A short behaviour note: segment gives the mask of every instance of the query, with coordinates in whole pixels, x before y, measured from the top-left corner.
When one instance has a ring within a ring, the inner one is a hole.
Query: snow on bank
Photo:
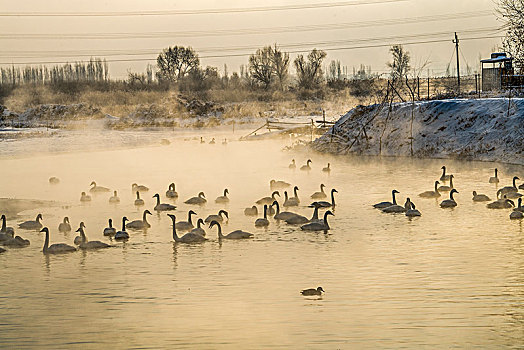
[[[328,132],[313,142],[312,148],[318,151],[339,154],[350,154],[397,156],[408,156],[440,158],[456,158],[460,159],[504,162],[524,165],[524,98],[493,98],[491,99],[469,100],[458,99],[415,102],[414,107],[411,102],[393,104],[390,111],[387,105],[358,106],[340,118]]]

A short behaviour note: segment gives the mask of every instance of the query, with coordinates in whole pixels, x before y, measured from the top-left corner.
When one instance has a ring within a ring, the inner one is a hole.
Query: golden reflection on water
[[[9,225],[31,219],[40,211],[51,230],[51,242],[71,243],[76,233],[61,234],[56,227],[68,215],[74,229],[84,220],[88,239],[110,242],[114,248],[54,256],[42,255],[43,233],[18,230],[18,234],[31,240],[30,248],[10,250],[0,256],[0,347],[80,348],[167,348],[294,348],[505,347],[522,345],[524,282],[523,222],[510,221],[508,210],[487,210],[484,204],[471,202],[471,190],[495,197],[496,186],[486,183],[495,165],[488,163],[430,160],[333,157],[280,151],[289,141],[228,142],[227,146],[172,138],[170,145],[120,149],[74,151],[69,153],[11,156],[0,159],[0,191],[3,197],[45,199],[59,201],[59,206],[26,211]],[[268,229],[254,228],[255,217],[244,216],[243,210],[259,198],[270,194],[270,179],[284,180],[300,187],[301,206],[295,210],[309,218],[311,214],[309,195],[322,183],[339,191],[335,216],[330,218],[331,229],[328,234],[307,232],[271,219]],[[154,207],[153,193],[160,193],[163,202],[177,204],[177,220],[186,220],[189,208],[203,218],[224,208],[231,218],[223,227],[225,234],[239,228],[256,234],[253,240],[218,242],[215,229],[206,228],[208,242],[194,245],[173,244],[170,218],[164,213],[150,215],[151,229],[130,232],[131,238],[125,243],[111,241],[101,233],[110,217],[119,229],[123,214],[132,220],[140,218],[143,210]],[[431,188],[444,163],[455,176],[457,209],[441,210],[438,200],[422,200],[415,195]],[[423,216],[410,220],[403,215],[386,215],[372,208],[370,204],[389,199],[393,187],[400,191],[400,203],[409,195]],[[91,181],[118,191],[121,204],[109,205],[109,194],[94,194],[92,203],[80,204],[80,191],[88,191]],[[508,185],[513,174],[524,176],[523,167],[498,165],[503,186]],[[147,205],[136,209],[131,184],[135,182],[149,186],[151,190],[141,194]],[[101,134],[94,139],[66,140],[72,143],[119,143],[114,134]],[[203,207],[188,206],[182,202],[203,190],[209,202]],[[319,286],[327,291],[321,298],[303,298],[299,290]],[[313,160],[311,172],[287,169],[292,157],[300,168],[309,157]],[[175,201],[164,198],[170,182],[174,182],[180,198]],[[223,205],[213,203],[226,187],[230,192],[231,203]],[[54,187],[48,184],[49,176],[58,176],[62,182]],[[330,175],[320,171],[330,161],[332,169]],[[59,149],[61,139],[46,140]]]

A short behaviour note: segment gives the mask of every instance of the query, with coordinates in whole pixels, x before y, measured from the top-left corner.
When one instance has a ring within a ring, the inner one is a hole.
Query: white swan
[[[408,197],[405,202],[404,206],[397,205],[393,205],[382,209],[382,212],[387,213],[404,213],[411,208],[411,202],[409,197]]]
[[[81,244],[83,240],[83,239],[80,233],[79,235],[74,238],[74,244],[77,245]],[[84,222],[80,222],[79,227],[79,229],[81,229],[85,228],[85,226]],[[81,232],[78,230],[74,231],[77,232]]]
[[[159,211],[168,211],[175,210],[176,208],[176,206],[170,204],[164,203],[160,203],[160,197],[158,193],[152,197],[157,199],[157,202],[154,208],[154,210]]]
[[[271,181],[270,179],[270,189],[272,190],[283,189],[288,187],[292,185],[291,184],[281,180],[276,180],[272,179]]]
[[[244,211],[244,215],[249,216],[254,216],[258,215],[258,210],[256,206],[252,206],[251,208],[245,208]]]
[[[276,201],[275,196],[277,196],[277,194],[280,198],[280,194],[279,191],[273,191],[273,192],[270,197],[264,197],[256,201],[255,203],[261,205],[265,204],[270,205],[272,204],[275,199]]]
[[[438,190],[438,191],[443,192],[451,191],[454,187],[453,184],[453,180],[454,176],[452,173],[449,177],[450,184],[449,186],[445,185],[439,187]]]
[[[76,248],[72,246],[63,243],[59,243],[53,244],[49,247],[49,230],[46,226],[39,231],[41,232],[45,232],[46,235],[42,252],[45,254],[52,254],[65,253],[72,252],[76,251]]]
[[[229,192],[227,188],[223,190],[223,196],[219,196],[215,199],[215,203],[227,203],[229,202],[229,198],[226,195],[230,193]]]
[[[184,202],[185,204],[198,205],[203,205],[208,201],[205,199],[205,195],[204,192],[200,192],[197,197],[193,197],[189,199]]]
[[[514,220],[515,219],[523,219],[524,217],[524,213],[520,211],[514,211],[510,213],[510,219]]]
[[[108,221],[109,227],[106,227],[103,232],[104,237],[105,236],[109,236],[114,235],[116,234],[116,230],[112,225],[112,219],[109,219]]]
[[[311,222],[302,226],[301,227],[302,230],[311,231],[326,231],[330,229],[330,227],[327,219],[328,215],[334,215],[329,209],[324,215],[324,217],[322,221]]]
[[[489,179],[489,183],[499,183],[498,173],[498,169],[496,167],[494,171],[495,172],[495,176],[494,177],[490,177]]]
[[[504,195],[504,197],[486,205],[487,208],[492,209],[508,209],[514,207],[515,205],[513,201],[509,199]]]
[[[373,205],[373,207],[379,209],[383,209],[393,205],[397,205],[396,198],[395,194],[401,193],[396,190],[395,188],[391,193],[392,193],[392,202],[386,201],[380,202]]]
[[[6,240],[1,242],[0,243],[1,244],[5,246],[19,248],[26,247],[30,245],[30,241],[28,239],[24,239],[21,237],[17,235],[17,236]]]
[[[83,202],[88,202],[92,200],[91,196],[86,194],[86,192],[81,192],[81,194],[80,201]]]
[[[205,223],[209,223],[214,220],[219,222],[222,223],[224,219],[223,220],[222,214],[228,219],[229,219],[228,212],[224,210],[220,210],[215,216],[215,214],[209,215],[205,220],[204,219]]]
[[[419,210],[417,210],[414,204],[415,203],[410,202],[411,204],[411,208],[406,211],[405,215],[409,217],[416,217],[421,216],[421,214]]]
[[[91,186],[93,186],[90,188],[90,192],[98,193],[105,192],[109,192],[110,190],[111,189],[101,186],[97,186],[96,182],[94,181],[92,181],[90,185]]]
[[[446,175],[446,166],[442,166],[443,173],[442,174],[440,178],[440,181],[449,181],[450,179],[450,175]]]
[[[320,199],[327,198],[327,194],[324,191],[325,184],[320,184],[320,190],[318,193],[318,191],[314,193],[309,197],[312,199]]]
[[[499,190],[501,194],[502,196],[511,192],[518,192],[518,189],[516,185],[516,180],[520,179],[518,178],[520,177],[514,176],[513,179],[513,186],[508,186],[504,187]]]
[[[276,214],[274,215],[274,219],[279,220],[284,220],[284,221],[298,215],[300,215],[295,213],[287,211],[281,212],[280,211],[279,203],[276,201],[274,201],[271,205],[276,207]]]
[[[188,220],[186,221],[180,221],[175,224],[177,230],[184,231],[188,231],[194,228],[194,226],[192,222],[192,215],[196,215],[196,213],[192,210],[191,209],[188,213]]]
[[[239,230],[237,230],[233,231],[226,235],[222,234],[221,224],[216,221],[212,221],[209,226],[211,228],[216,225],[218,228],[218,236],[219,240],[224,239],[247,239],[252,238],[255,236],[253,234],[245,231]]]
[[[122,227],[121,231],[116,232],[115,236],[114,237],[115,240],[127,240],[129,239],[129,235],[126,231],[126,221],[128,221],[127,217],[124,216],[122,219]]]
[[[207,235],[206,234],[205,230],[202,227],[203,223],[204,225],[204,219],[203,221],[200,217],[197,221],[197,227],[191,230],[190,233],[197,234],[203,236]]]
[[[292,160],[291,164],[288,165],[289,169],[296,169],[296,166],[295,159],[292,159]]]
[[[512,199],[517,199],[523,196],[521,193],[517,192],[510,192],[506,193],[507,198]]]
[[[519,211],[524,212],[524,206],[522,206],[522,198],[519,198],[518,200],[518,204],[516,208],[515,207],[514,211]]]
[[[173,240],[177,243],[188,243],[186,244],[194,243],[198,243],[203,242],[207,240],[206,238],[198,234],[192,233],[190,232],[179,238],[176,232],[176,219],[175,215],[170,214],[166,214],[172,219],[172,228],[173,226],[172,232]]]
[[[450,198],[442,201],[440,204],[440,207],[443,208],[449,208],[456,207],[457,205],[456,201],[454,200],[453,195],[455,193],[459,193],[456,189],[452,189],[450,192]]]
[[[265,217],[256,219],[255,223],[255,227],[265,227],[269,226],[269,221],[267,218],[267,205],[264,205],[264,216]]]
[[[328,172],[329,173],[331,171],[330,164],[331,163],[327,163],[327,167],[325,167],[321,170],[324,172]]]
[[[11,238],[14,234],[14,228],[12,227],[7,227],[6,224],[6,217],[4,214],[1,216],[2,224],[0,231],[0,238],[1,236],[1,235],[10,234],[11,236]]]
[[[288,224],[293,225],[304,224],[310,222],[310,220],[304,216],[298,214],[285,220],[284,221]]]
[[[483,194],[479,194],[475,191],[472,192],[473,196],[472,200],[476,202],[490,201],[491,200],[487,195]]]
[[[38,214],[35,220],[30,220],[22,223],[18,225],[20,227],[18,228],[29,230],[37,230],[41,229],[43,225],[42,225],[40,221],[42,218],[42,214]]]
[[[58,230],[60,231],[58,232],[69,232],[71,231],[71,227],[70,222],[68,217],[64,217],[63,222],[59,224]]]
[[[134,192],[138,191],[140,192],[144,192],[149,191],[149,188],[147,186],[143,185],[138,185],[137,183],[133,183],[132,186],[132,191]]]
[[[178,194],[175,189],[175,184],[173,183],[172,182],[169,186],[167,191],[166,192],[166,197],[169,198],[178,198]]]
[[[300,202],[299,198],[298,197],[298,190],[299,190],[298,186],[295,186],[294,189],[294,197],[288,198],[287,199],[287,194],[286,190],[284,193],[285,197],[285,199],[282,205],[287,207],[290,206],[298,206]]]
[[[136,191],[136,197],[137,197],[134,202],[134,205],[137,206],[141,206],[145,204],[144,200],[140,198],[140,192],[138,191]]]
[[[310,162],[311,163],[312,163],[311,159],[308,159],[306,163],[306,165],[301,166],[300,170],[307,171],[311,170]]]
[[[335,208],[336,203],[335,202],[334,193],[338,193],[339,192],[335,189],[332,189],[331,192],[331,202],[324,201],[320,201],[316,202],[320,207],[321,208],[328,208],[330,207]]]
[[[112,203],[119,203],[120,201],[120,199],[117,194],[117,192],[115,189],[114,194],[114,195],[109,198],[109,202]]]
[[[437,198],[441,196],[441,195],[438,189],[438,185],[441,183],[439,181],[435,181],[434,187],[434,191],[426,191],[419,194],[418,196],[424,198]]]
[[[88,241],[83,228],[81,226],[80,228],[75,231],[79,232],[82,238],[82,240],[80,244],[79,243],[79,248],[85,250],[92,250],[105,248],[109,248],[111,246],[110,245],[100,241]]]
[[[130,222],[126,224],[126,228],[133,229],[139,229],[150,228],[151,226],[147,221],[147,215],[152,215],[150,211],[148,210],[144,210],[142,218],[142,220],[135,220]]]

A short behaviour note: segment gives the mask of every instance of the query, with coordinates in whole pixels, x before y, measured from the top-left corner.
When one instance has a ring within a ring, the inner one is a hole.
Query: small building
[[[524,88],[524,75],[514,75],[513,58],[506,55],[506,53],[492,53],[490,59],[481,60],[482,72],[482,91],[492,91],[515,88]]]

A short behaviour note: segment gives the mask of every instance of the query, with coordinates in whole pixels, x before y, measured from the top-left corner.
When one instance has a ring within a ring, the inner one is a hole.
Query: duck
[[[256,219],[255,223],[255,227],[265,227],[269,226],[269,221],[267,218],[267,205],[264,205],[264,216],[265,217]]]
[[[178,194],[175,189],[175,184],[173,183],[172,182],[169,186],[167,191],[166,192],[166,197],[169,198],[178,198]]]
[[[483,194],[479,194],[475,191],[472,192],[473,196],[472,200],[476,202],[480,202],[489,201],[491,200],[487,195]]]
[[[498,173],[498,169],[496,167],[494,170],[495,176],[489,178],[489,183],[499,183]]]
[[[408,197],[405,202],[404,206],[397,205],[393,205],[382,209],[382,212],[387,213],[404,213],[411,208],[411,202],[409,197]]]
[[[92,250],[99,249],[108,248],[111,246],[110,245],[100,241],[88,241],[84,231],[84,227],[81,227],[76,230],[76,232],[79,232],[82,238],[82,240],[80,244],[79,243],[79,248],[85,250]]]
[[[314,193],[309,197],[312,199],[320,199],[327,198],[327,196],[324,190],[325,185],[324,184],[320,184],[320,189],[319,193],[318,191]]]
[[[189,199],[184,202],[186,204],[199,205],[203,205],[208,201],[205,199],[205,195],[204,192],[200,192],[197,197],[193,197]]]
[[[176,208],[176,206],[170,204],[164,203],[160,203],[160,195],[157,193],[152,197],[157,199],[157,202],[154,208],[154,210],[159,211],[168,211],[175,210]]]
[[[80,234],[74,238],[74,244],[77,245],[81,244],[83,239],[82,238],[81,234]],[[80,222],[79,227],[79,229],[81,229],[85,228],[85,226],[84,222]],[[76,230],[76,232],[81,232],[78,230]]]
[[[443,172],[440,178],[440,181],[449,181],[450,179],[450,175],[446,175],[446,166],[442,166],[441,168],[443,171]]]
[[[509,199],[504,195],[504,197],[486,205],[488,209],[508,209],[514,207],[515,205],[513,201]]]
[[[57,177],[53,177],[55,176],[51,177],[50,177],[48,181],[49,181],[50,184],[55,185],[60,183],[60,179]]]
[[[117,192],[115,189],[113,196],[112,195],[109,199],[109,203],[119,203],[120,201],[120,199],[117,194]]]
[[[518,178],[520,177],[514,176],[512,182],[513,180],[513,186],[508,186],[504,187],[499,190],[502,196],[509,193],[512,192],[518,192],[518,189],[516,185],[516,180],[520,179]]]
[[[176,219],[175,215],[170,214],[166,214],[172,219],[172,232],[173,240],[177,243],[184,243],[189,244],[194,243],[198,243],[206,241],[207,239],[201,235],[193,233],[190,232],[179,238],[176,232]]]
[[[303,290],[300,292],[303,296],[319,296],[323,294],[321,293],[325,293],[325,292],[322,287],[317,287],[316,289],[312,288]]]
[[[59,224],[58,231],[61,232],[69,232],[71,231],[71,227],[70,222],[68,217],[64,217],[63,222]]]
[[[152,215],[150,211],[148,210],[144,210],[142,218],[142,220],[135,220],[130,222],[126,224],[126,228],[133,229],[146,229],[151,227],[151,226],[147,221],[147,215]]]
[[[449,208],[456,207],[457,205],[457,204],[453,197],[454,193],[459,193],[456,189],[452,189],[450,192],[450,198],[442,201],[440,204],[440,207],[443,208]]]
[[[126,221],[128,221],[128,218],[124,216],[122,219],[122,227],[121,231],[117,231],[114,237],[115,240],[127,240],[129,239],[129,235],[126,230]]]
[[[230,193],[229,192],[227,188],[223,190],[223,196],[219,196],[215,199],[215,203],[227,203],[229,202],[229,198],[226,195]]]
[[[14,235],[14,228],[12,227],[7,227],[6,224],[6,217],[4,214],[1,216],[2,224],[0,231],[0,236],[3,235],[7,234]]]
[[[261,205],[265,204],[269,205],[273,203],[274,200],[276,200],[275,197],[276,196],[278,195],[280,198],[280,194],[279,191],[273,191],[273,192],[270,197],[264,197],[256,201],[255,203]]]
[[[27,221],[22,223],[18,225],[20,227],[18,228],[29,230],[37,230],[41,229],[43,225],[42,224],[40,221],[42,218],[42,214],[39,213],[34,221],[32,220]]]
[[[220,223],[216,221],[212,221],[209,226],[211,229],[214,225],[218,227],[218,236],[219,240],[224,239],[247,239],[252,238],[255,236],[253,234],[242,230],[237,230],[233,231],[226,235],[223,235]]]
[[[419,194],[418,196],[424,198],[437,198],[441,196],[441,195],[438,189],[438,185],[441,183],[439,181],[435,181],[434,187],[434,191],[426,191]]]
[[[258,215],[258,210],[256,206],[252,206],[251,208],[245,208],[244,211],[244,215],[249,216],[254,216]]]
[[[209,215],[205,220],[204,219],[205,223],[209,223],[214,220],[222,223],[224,219],[223,219],[222,215],[223,215],[228,219],[229,219],[228,212],[224,210],[220,210],[215,216],[215,214]],[[256,205],[255,208],[256,210]]]
[[[148,187],[144,185],[140,185],[136,183],[133,183],[132,186],[132,191],[134,192],[138,191],[141,192],[145,192],[149,191],[149,189]]]
[[[323,172],[327,172],[328,174],[331,170],[330,165],[330,163],[327,163],[327,166],[322,169]]]
[[[324,216],[323,221],[319,221],[311,222],[301,226],[302,231],[303,230],[310,231],[326,231],[330,229],[327,218],[330,215],[335,215],[329,210],[324,213]]]
[[[72,246],[68,245],[64,243],[59,243],[53,244],[49,247],[49,230],[47,227],[43,227],[40,231],[40,232],[44,232],[46,234],[44,244],[42,251],[45,254],[52,254],[67,253],[76,251],[76,248]]]
[[[97,186],[96,182],[94,181],[92,181],[90,185],[91,186],[93,186],[90,188],[90,192],[99,193],[106,192],[110,192],[110,189],[102,186]]]
[[[203,223],[204,225],[204,220],[200,218],[197,221],[197,227],[192,229],[189,233],[198,234],[202,236],[205,236],[206,234],[205,230],[202,227]]]
[[[176,222],[176,229],[183,231],[189,231],[194,228],[194,226],[192,222],[192,215],[196,215],[196,213],[192,210],[191,209],[188,213],[188,220],[186,221],[182,221]]]
[[[215,144],[215,138],[211,138],[213,139],[208,143],[211,144]]]
[[[330,208],[335,208],[336,203],[335,202],[334,193],[338,193],[339,192],[335,189],[332,189],[331,192],[331,202],[324,201],[320,201],[316,202],[320,207],[321,208],[327,208],[332,207]]]
[[[83,202],[88,202],[92,200],[91,196],[86,194],[86,192],[81,192],[81,196],[80,201]]]
[[[284,221],[291,218],[300,215],[292,212],[287,211],[281,212],[280,213],[280,209],[278,201],[274,201],[271,205],[276,207],[276,214],[274,215],[274,219],[278,220],[282,220]]]
[[[272,179],[271,181],[270,179],[270,189],[272,190],[283,189],[291,186],[291,184],[281,180],[276,180]]]
[[[292,159],[292,161],[289,165],[288,168],[291,169],[296,169],[296,166],[295,159]]]
[[[421,214],[419,210],[417,210],[414,203],[410,202],[411,204],[411,208],[406,211],[405,215],[409,217],[416,217],[421,216]]]
[[[301,166],[300,170],[304,171],[308,171],[311,170],[310,163],[312,163],[311,159],[308,159],[306,163],[306,165]]]
[[[112,225],[112,221],[111,217],[108,221],[109,226],[104,229],[103,231],[103,235],[106,236],[111,236],[116,234],[116,230]]]
[[[397,205],[396,198],[396,194],[401,193],[395,189],[391,191],[392,195],[392,202],[386,201],[380,202],[373,205],[373,207],[379,209],[383,209],[393,205]]]
[[[137,197],[134,202],[134,205],[137,206],[143,206],[145,204],[144,200],[140,198],[140,192],[138,191],[136,191],[136,197]]]
[[[284,193],[285,197],[285,201],[283,202],[283,206],[298,206],[300,202],[299,198],[298,197],[298,190],[299,190],[298,186],[295,186],[294,189],[294,197],[288,198],[287,197],[287,192],[285,191]]]
[[[17,235],[17,236],[1,242],[1,244],[5,246],[19,248],[26,247],[30,245],[30,241],[28,239],[24,239],[21,237]]]
[[[445,192],[450,191],[454,188],[453,184],[453,180],[454,176],[452,173],[449,177],[450,184],[449,186],[445,185],[439,187],[438,190],[440,192]]]

